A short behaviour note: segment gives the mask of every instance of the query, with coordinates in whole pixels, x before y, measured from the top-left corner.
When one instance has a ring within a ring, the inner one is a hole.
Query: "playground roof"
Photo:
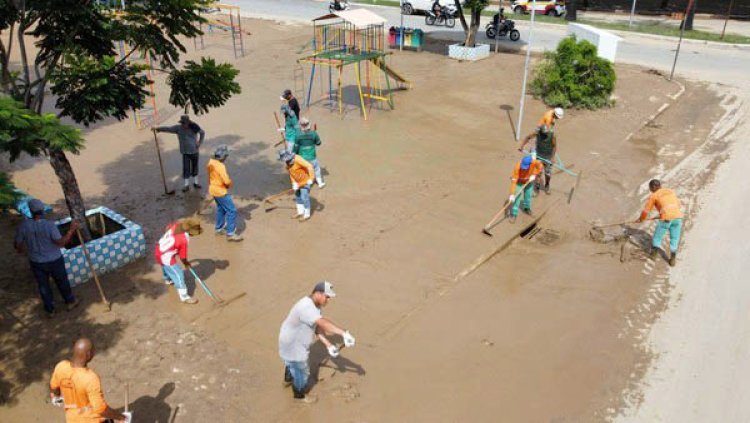
[[[388,20],[366,9],[352,9],[354,10],[340,11],[329,14],[313,19],[313,21],[317,21],[338,18],[340,18],[356,27],[364,27],[372,25],[382,25]]]

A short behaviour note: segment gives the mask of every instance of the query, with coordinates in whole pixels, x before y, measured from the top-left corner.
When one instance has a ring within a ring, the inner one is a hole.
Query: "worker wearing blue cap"
[[[531,208],[533,191],[533,182],[543,169],[543,165],[541,161],[535,159],[530,156],[526,156],[517,163],[514,168],[511,182],[510,195],[508,201],[513,204],[511,211],[510,222],[514,223],[518,214],[518,210],[520,202],[520,194],[523,190],[523,211],[532,216]]]

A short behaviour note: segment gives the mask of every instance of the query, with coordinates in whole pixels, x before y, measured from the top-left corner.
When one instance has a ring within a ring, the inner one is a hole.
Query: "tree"
[[[577,19],[577,7],[576,0],[569,0],[565,2],[566,6],[566,20],[571,21],[576,21]],[[585,1],[584,4],[585,6]]]
[[[130,3],[125,13],[114,13],[95,0],[0,0],[0,92],[18,102],[13,106],[4,101],[3,106],[7,113],[13,113],[29,126],[6,125],[5,139],[0,144],[0,150],[10,151],[12,161],[22,152],[35,156],[47,156],[61,185],[71,217],[81,222],[85,238],[91,239],[85,217],[85,208],[76,177],[65,153],[78,154],[84,143],[79,134],[75,136],[56,118],[67,117],[84,126],[112,117],[122,121],[131,112],[142,107],[148,94],[144,87],[150,82],[143,73],[144,67],[127,59],[136,52],[147,53],[163,72],[168,73],[171,91],[170,102],[186,110],[189,106],[196,114],[205,113],[210,108],[223,105],[230,96],[240,92],[240,86],[233,80],[239,72],[228,64],[217,65],[212,59],[202,59],[200,63],[190,62],[183,68],[179,68],[180,54],[187,50],[179,39],[183,37],[191,38],[201,34],[200,26],[205,20],[198,12],[212,0],[144,0]],[[55,97],[55,115],[41,114],[48,88]],[[120,42],[130,45],[130,53],[119,59],[115,46]],[[14,46],[18,48],[20,68],[11,68],[11,53]],[[28,42],[33,42],[36,49],[29,48]],[[7,33],[7,43],[2,39]]]
[[[480,25],[481,12],[489,5],[489,0],[465,0],[464,5],[461,4],[460,0],[454,0],[459,15],[459,19],[465,33],[465,41],[463,45],[466,47],[475,47],[476,35]],[[464,8],[470,10],[470,24],[467,24],[464,12]]]

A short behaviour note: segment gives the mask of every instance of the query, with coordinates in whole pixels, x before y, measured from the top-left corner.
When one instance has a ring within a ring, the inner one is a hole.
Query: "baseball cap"
[[[293,95],[290,89],[285,89],[280,97],[280,100],[286,100],[286,97]]]
[[[28,207],[30,212],[33,214],[39,214],[44,212],[45,206],[43,202],[38,199],[31,199],[28,203]]]
[[[186,123],[190,122],[190,119],[188,115],[182,115],[179,120],[180,123]]]
[[[313,293],[317,292],[321,292],[325,294],[327,296],[331,298],[335,297],[336,295],[334,291],[333,290],[333,286],[330,282],[326,281],[321,281],[316,284],[313,290]]]
[[[288,163],[294,159],[294,153],[288,150],[282,150],[278,153],[279,157],[279,161],[283,161]]]
[[[533,160],[531,156],[526,156],[521,160],[520,169],[523,170],[528,170]]]
[[[310,124],[310,120],[305,117],[304,117],[300,119],[299,123],[301,127],[308,127]]]
[[[564,116],[564,111],[562,108],[558,107],[554,109],[554,114],[558,119],[562,119]]]

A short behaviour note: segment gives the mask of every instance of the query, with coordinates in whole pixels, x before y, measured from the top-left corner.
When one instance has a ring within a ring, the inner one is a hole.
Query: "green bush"
[[[559,44],[556,51],[545,53],[543,62],[535,71],[531,86],[531,91],[534,96],[543,100],[546,105],[553,107],[568,107],[595,109],[612,105],[611,95],[614,89],[616,78],[614,68],[611,62],[597,56],[597,47],[585,40],[577,41],[573,35],[562,40]]]

